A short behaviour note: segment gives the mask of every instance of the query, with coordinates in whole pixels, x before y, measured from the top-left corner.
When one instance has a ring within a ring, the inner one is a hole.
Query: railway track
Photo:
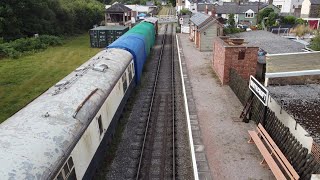
[[[192,166],[185,113],[179,64],[176,54],[176,44],[174,36],[175,24],[163,24],[159,30],[159,34],[149,60],[144,67],[144,75],[141,81],[141,84],[134,101],[130,111],[130,115],[124,131],[115,157],[110,167],[107,167],[107,174],[103,175],[104,170],[100,172],[101,176],[97,179],[192,179]],[[175,13],[175,9],[170,9],[167,15],[171,15]],[[108,157],[105,161],[109,161]]]
[[[175,110],[174,69],[174,53],[172,45],[174,42],[174,36],[172,35],[173,29],[173,25],[169,24],[166,27],[166,32],[162,40],[162,45],[159,58],[151,97],[146,124],[144,128],[144,134],[137,172],[136,179],[175,179],[175,129]]]

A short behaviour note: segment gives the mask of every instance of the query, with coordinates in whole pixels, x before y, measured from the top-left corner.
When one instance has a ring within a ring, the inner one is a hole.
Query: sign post
[[[256,79],[251,75],[250,78],[249,84],[249,88],[263,104],[264,106],[263,118],[261,123],[264,127],[264,125],[267,115],[267,108],[269,95],[269,91]]]

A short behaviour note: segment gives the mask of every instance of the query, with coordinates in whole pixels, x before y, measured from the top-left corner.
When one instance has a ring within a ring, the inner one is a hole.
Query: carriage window
[[[131,82],[132,78],[132,68],[131,63],[128,69],[129,69],[128,75],[129,73],[129,82]]]
[[[123,92],[125,93],[127,89],[127,82],[126,73],[125,71],[122,77],[123,87]]]
[[[67,164],[66,162],[56,178],[58,180],[76,180],[76,175],[74,167],[74,165],[72,157],[71,157],[67,160]]]
[[[68,161],[69,170],[70,168],[71,170],[73,166],[74,166],[72,157],[70,157]]]
[[[134,63],[131,64],[132,68],[132,73],[134,76]]]
[[[102,120],[101,115],[100,115],[98,119],[99,130],[100,134],[100,136],[103,132]]]
[[[64,180],[62,173],[61,171],[57,177],[57,180]]]

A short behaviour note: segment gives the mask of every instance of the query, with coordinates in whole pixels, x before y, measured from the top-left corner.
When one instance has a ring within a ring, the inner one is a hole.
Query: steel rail
[[[174,38],[173,34],[171,35],[172,41],[171,55],[172,71],[172,104],[172,116],[173,114],[172,121],[172,135],[173,133],[172,142],[173,146],[172,149],[173,153],[172,158],[173,163],[172,167],[173,175],[173,180],[175,180],[175,80],[174,58]],[[172,27],[172,33],[174,29],[174,28],[173,24]]]
[[[144,151],[147,137],[148,132],[149,124],[151,118],[151,114],[155,97],[156,87],[157,87],[158,79],[162,57],[165,44],[166,35],[168,26],[166,24],[165,29],[166,27],[164,35],[162,39],[162,45],[161,47],[159,59],[156,74],[156,76],[153,88],[152,96],[149,109],[148,114],[147,122],[145,130],[143,142],[140,155],[138,168],[136,176],[136,180],[140,179],[139,178],[142,163],[143,155]]]

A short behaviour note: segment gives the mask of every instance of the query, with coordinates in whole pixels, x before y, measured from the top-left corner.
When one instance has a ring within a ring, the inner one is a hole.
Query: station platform
[[[197,167],[194,171],[198,173],[197,179],[241,180],[256,179],[275,179],[271,171],[267,166],[259,165],[263,158],[257,147],[253,144],[248,144],[249,137],[248,130],[253,130],[257,127],[254,122],[244,123],[239,117],[243,108],[241,103],[228,85],[222,86],[218,78],[211,67],[212,57],[212,52],[201,52],[195,48],[194,42],[189,41],[188,34],[177,34],[178,51],[180,60],[186,95],[188,112],[187,118],[190,122],[190,134],[192,139],[194,150]]]

